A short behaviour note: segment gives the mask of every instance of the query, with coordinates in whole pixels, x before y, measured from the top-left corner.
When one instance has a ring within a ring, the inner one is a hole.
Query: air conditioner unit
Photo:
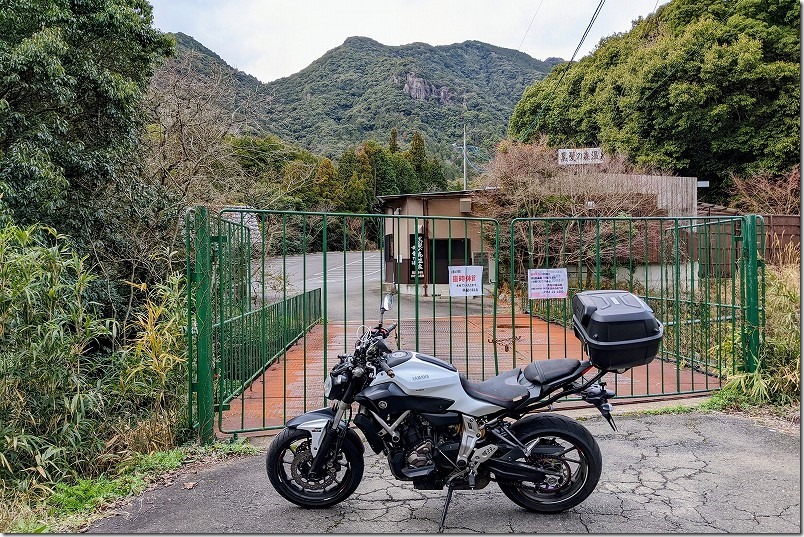
[[[459,200],[460,206],[460,212],[463,213],[470,213],[472,209],[472,198],[462,198]]]

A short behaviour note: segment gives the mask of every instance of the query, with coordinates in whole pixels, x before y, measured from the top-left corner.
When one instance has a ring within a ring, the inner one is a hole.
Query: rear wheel
[[[337,454],[330,453],[321,475],[314,480],[308,473],[313,460],[310,432],[298,429],[286,429],[273,440],[268,450],[266,461],[266,467],[269,478],[275,489],[286,499],[300,506],[308,508],[327,508],[340,502],[352,494],[362,479],[364,464],[362,454],[347,438],[343,441]]]
[[[602,457],[596,441],[588,431],[576,421],[560,415],[540,415],[527,418],[513,425],[512,430],[517,437],[528,449],[530,455],[517,459],[544,473],[545,477],[539,482],[499,482],[500,489],[515,503],[531,511],[542,513],[557,513],[572,508],[585,500],[597,485],[602,470]]]

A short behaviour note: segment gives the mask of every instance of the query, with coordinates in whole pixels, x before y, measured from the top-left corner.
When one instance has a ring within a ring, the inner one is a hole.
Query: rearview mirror
[[[385,312],[390,310],[393,304],[393,295],[389,294],[385,294],[383,298],[380,310],[381,310],[381,313],[385,313]]]

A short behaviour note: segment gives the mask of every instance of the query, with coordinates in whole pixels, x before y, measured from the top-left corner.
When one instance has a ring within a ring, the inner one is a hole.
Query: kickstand
[[[440,525],[437,533],[443,533],[444,526],[447,513],[451,500],[453,492],[453,485],[449,483],[448,487],[448,491],[442,514]]]

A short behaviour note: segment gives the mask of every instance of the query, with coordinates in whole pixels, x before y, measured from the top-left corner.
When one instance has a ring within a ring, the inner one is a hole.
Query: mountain
[[[265,84],[242,72],[236,72],[236,79],[247,89],[258,89],[270,97],[255,120],[263,129],[318,154],[336,157],[347,147],[368,139],[386,144],[392,128],[397,128],[404,149],[415,129],[423,133],[429,149],[443,158],[460,158],[452,143],[461,145],[464,120],[466,124],[469,145],[490,147],[505,136],[508,121],[525,88],[544,77],[561,59],[536,60],[524,53],[475,41],[443,46],[416,43],[400,46],[387,46],[365,37],[350,37],[340,46],[329,51],[300,72]],[[224,63],[217,55],[187,35],[179,33],[176,37],[178,53],[191,49],[208,56],[208,62]]]

